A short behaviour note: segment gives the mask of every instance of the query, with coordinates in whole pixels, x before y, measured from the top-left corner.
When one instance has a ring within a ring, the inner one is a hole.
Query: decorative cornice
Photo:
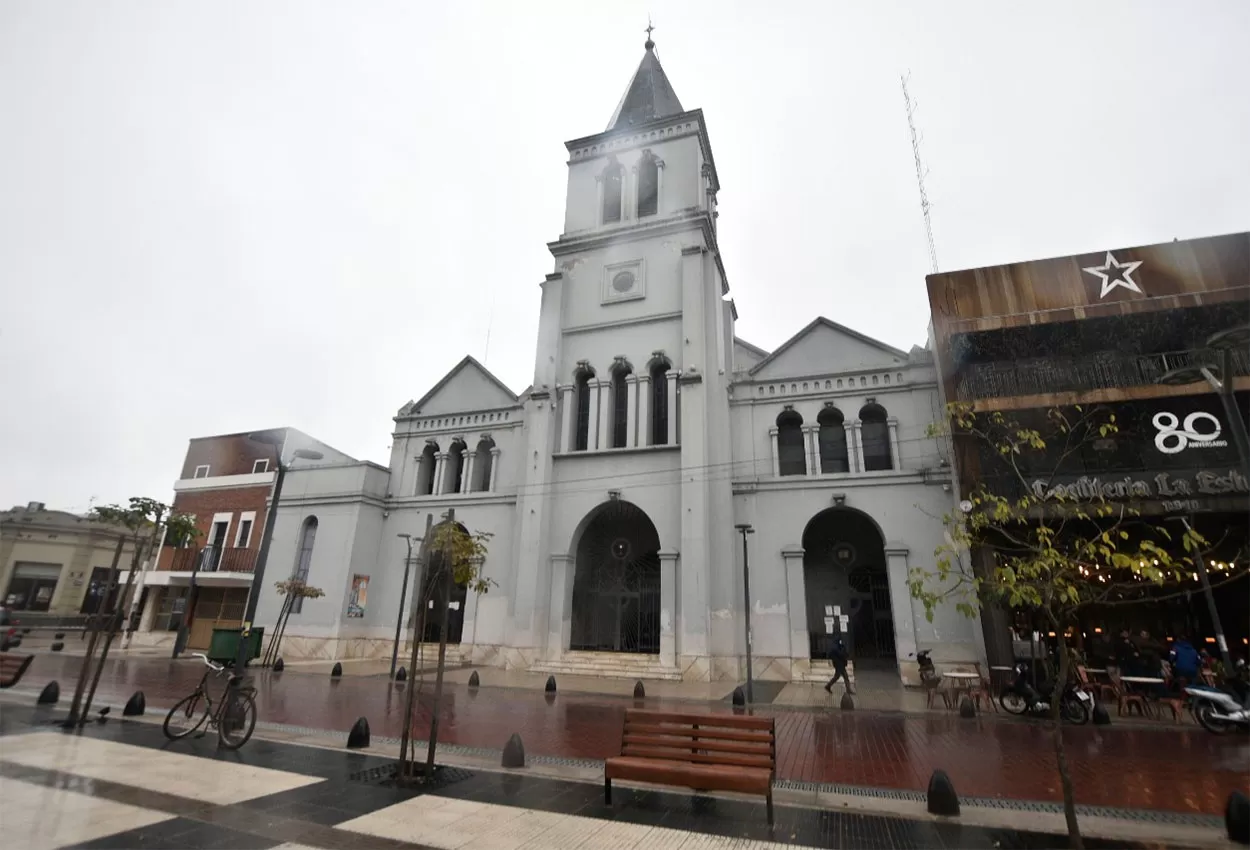
[[[635,325],[648,324],[679,319],[684,315],[681,311],[663,313],[640,317],[621,319],[611,321],[563,328],[563,335],[570,335]]]
[[[702,254],[707,250],[703,246],[697,245],[689,245],[682,248],[681,252],[683,256]]]

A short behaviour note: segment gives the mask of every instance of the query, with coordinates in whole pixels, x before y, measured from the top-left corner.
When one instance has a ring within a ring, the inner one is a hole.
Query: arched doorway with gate
[[[660,540],[654,524],[642,509],[627,501],[613,500],[599,506],[582,521],[576,541],[569,649],[608,652],[658,654],[660,650]]]
[[[838,636],[844,638],[857,667],[893,666],[896,662],[895,638],[884,540],[876,523],[865,513],[848,507],[834,507],[820,512],[809,521],[803,533],[805,591],[811,658],[828,658]],[[833,634],[829,633],[827,621],[830,607],[833,611]]]
[[[429,553],[428,565],[422,584],[422,598],[426,609],[421,641],[436,644],[440,641],[441,623],[440,611],[446,606],[448,614],[448,646],[462,643],[467,593],[467,584],[455,582],[453,574],[449,590],[446,578],[447,570],[451,568],[442,551],[434,550]],[[457,523],[460,531],[467,534],[465,527]]]

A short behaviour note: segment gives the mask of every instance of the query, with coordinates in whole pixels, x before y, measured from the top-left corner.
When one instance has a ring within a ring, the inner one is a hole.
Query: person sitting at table
[[[1199,654],[1192,644],[1186,637],[1182,636],[1173,642],[1169,657],[1172,667],[1173,681],[1176,688],[1183,689],[1187,683],[1191,683],[1197,680],[1201,661]]]
[[[1139,655],[1136,647],[1130,637],[1129,629],[1122,629],[1115,650],[1115,662],[1120,675],[1136,675]]]

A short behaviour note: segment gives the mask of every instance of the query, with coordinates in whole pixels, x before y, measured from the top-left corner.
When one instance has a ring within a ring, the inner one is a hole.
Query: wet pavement
[[[1062,799],[1049,732],[1036,723],[989,717],[966,720],[952,714],[915,715],[788,709],[775,706],[754,711],[777,718],[779,780],[923,791],[934,769],[946,770],[961,795],[1045,801]],[[1063,730],[1078,801],[1086,805],[1221,815],[1230,790],[1250,790],[1250,738],[1244,735],[1215,736],[1196,728],[1101,728],[1089,726]],[[724,703],[648,699],[642,702],[607,696],[560,694],[549,702],[543,694],[526,690],[448,685],[441,720],[441,741],[471,747],[500,748],[515,731],[521,735],[529,754],[598,760],[618,753],[623,710],[634,705],[651,709],[729,711]],[[258,672],[255,676],[261,721],[311,729],[348,730],[358,717],[367,717],[374,736],[399,738],[406,692],[382,677],[353,677],[334,680],[320,674]],[[95,704],[120,707],[135,690],[144,691],[151,713],[170,705],[193,688],[205,668],[193,661],[127,659],[107,662]],[[22,691],[39,690],[50,678],[60,681],[63,706],[70,699],[81,658],[39,655],[21,683]],[[419,709],[416,737],[428,733],[429,710]]]

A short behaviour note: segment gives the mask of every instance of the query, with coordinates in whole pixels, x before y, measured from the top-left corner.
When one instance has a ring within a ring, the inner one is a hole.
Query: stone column
[[[820,476],[824,474],[820,443],[820,426],[813,426],[813,440],[814,444],[813,457],[813,468],[816,476]]]
[[[639,183],[638,176],[638,168],[636,164],[628,170],[629,178],[629,191],[628,196],[630,200],[627,206],[627,211],[633,212],[631,217],[637,218],[638,202],[638,187]]]
[[[439,451],[436,455],[436,463],[434,473],[434,484],[432,494],[437,495],[443,494],[446,462],[448,458],[448,453]]]
[[[667,385],[668,417],[668,445],[678,445],[679,438],[678,425],[679,412],[678,407],[678,383],[679,373],[670,370]],[[698,435],[701,439],[704,435]]]
[[[596,182],[597,198],[596,202],[597,204],[596,218],[600,225],[606,224],[603,217],[604,199],[604,182],[601,174],[595,177]]]
[[[603,449],[612,449],[614,426],[614,403],[611,380],[600,383],[599,400],[599,435],[598,448]]]
[[[466,449],[464,453],[460,493],[465,494],[472,492],[472,480],[474,469],[474,463],[476,455],[476,450],[470,450]]]
[[[620,221],[623,222],[627,220],[628,203],[627,202],[629,195],[629,169],[621,168],[621,178],[620,207]]]
[[[787,592],[787,604],[789,620],[790,642],[790,653],[792,661],[810,660],[810,637],[803,565],[804,550],[801,546],[791,545],[782,549],[781,556],[783,561]]]
[[[813,425],[804,425],[803,428],[806,457],[806,468],[808,477],[813,477],[819,474],[817,438],[817,426]]]
[[[573,584],[575,569],[575,561],[573,556],[566,554],[551,554],[548,631],[544,648],[544,657],[548,660],[559,660],[570,644]]]
[[[776,478],[780,477],[779,462],[779,452],[778,439],[779,429],[773,426],[769,431],[771,446],[772,472],[772,476]]]
[[[560,445],[562,453],[572,451],[574,447],[575,403],[575,386],[566,386],[558,387],[558,392],[561,406],[562,428],[560,439]]]
[[[676,628],[675,619],[677,615],[676,594],[677,584],[676,575],[679,553],[672,550],[661,550],[658,554],[660,561],[660,642],[659,661],[664,666],[676,666]]]
[[[627,405],[626,439],[624,444],[628,447],[633,447],[637,445],[636,439],[638,399],[638,380],[635,375],[631,374],[626,377]]]
[[[911,654],[917,650],[917,627],[916,616],[910,591],[907,582],[909,574],[908,548],[898,544],[887,544],[885,551],[887,562],[887,574],[895,639],[896,655],[901,671]],[[906,684],[919,684],[918,674],[913,678],[909,677]],[[915,663],[910,661],[910,666],[914,669]]]
[[[860,428],[861,424],[858,420],[850,424],[850,443],[849,447],[850,472],[855,473],[864,471],[862,444]]]
[[[501,453],[501,448],[495,447],[490,450],[491,458],[491,465],[490,478],[488,484],[488,492],[497,492],[497,481],[499,469],[499,460]]]
[[[887,421],[892,457],[892,468],[896,470],[901,470],[901,458],[898,434],[898,420],[890,417]]]
[[[589,394],[589,417],[587,440],[587,449],[592,451],[597,448],[599,428],[598,413],[600,389],[598,381],[592,379],[587,382],[586,387]]]
[[[656,216],[660,215],[662,211],[664,195],[663,191],[664,179],[664,164],[663,160],[657,160],[657,193]]]
[[[650,411],[651,389],[651,380],[649,376],[639,376],[637,389],[638,411],[636,423],[637,432],[635,445],[642,447],[649,446],[651,442],[651,415]]]

